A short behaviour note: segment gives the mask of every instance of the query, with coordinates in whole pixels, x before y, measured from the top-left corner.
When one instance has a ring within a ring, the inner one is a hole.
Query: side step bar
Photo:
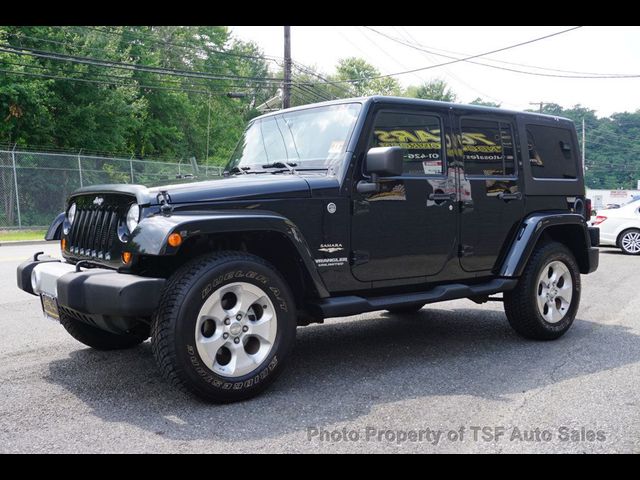
[[[368,298],[357,296],[347,296],[324,299],[313,305],[312,312],[321,318],[349,316],[367,312],[382,310],[391,308],[406,307],[421,303],[426,304],[449,300],[486,296],[513,289],[517,283],[517,279],[495,279],[485,283],[473,285],[451,284],[437,286],[428,291],[404,294],[398,294]]]

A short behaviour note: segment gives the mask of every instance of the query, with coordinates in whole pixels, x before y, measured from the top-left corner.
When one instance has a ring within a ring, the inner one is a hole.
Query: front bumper
[[[18,267],[17,274],[18,287],[30,294],[37,295],[43,293],[56,298],[61,312],[84,322],[115,333],[123,333],[129,331],[142,320],[150,318],[158,307],[166,280],[161,278],[150,278],[116,272],[112,270],[95,268],[76,272],[76,266],[46,257],[41,257],[37,260],[27,260]]]

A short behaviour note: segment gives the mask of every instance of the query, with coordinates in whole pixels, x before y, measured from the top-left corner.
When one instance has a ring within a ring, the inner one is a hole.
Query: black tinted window
[[[444,171],[444,161],[442,135],[442,130],[440,120],[437,116],[420,114],[382,112],[377,116],[372,139],[371,147],[384,147],[397,146],[403,148],[404,158],[403,176],[443,175]]]
[[[465,175],[480,176],[513,176],[515,172],[515,153],[512,127],[509,123],[471,118],[463,118],[461,122],[462,137],[461,141],[463,149]]]
[[[569,179],[577,179],[577,152],[574,152],[571,133],[568,129],[535,125],[527,125],[528,154],[533,177],[538,178]]]

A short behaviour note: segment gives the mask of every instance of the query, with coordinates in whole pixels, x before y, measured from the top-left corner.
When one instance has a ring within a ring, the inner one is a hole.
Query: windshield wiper
[[[231,174],[247,174],[247,171],[250,170],[250,167],[241,167],[235,166],[228,172]]]
[[[238,166],[234,167],[229,171],[224,173],[228,175],[243,174],[241,175],[255,174],[268,173],[266,172],[257,170],[257,171],[252,170],[251,167],[236,167]]]
[[[292,173],[293,174],[297,173],[296,172],[294,167],[296,167],[298,163],[290,162],[286,162],[276,161],[278,162],[273,162],[268,164],[262,165],[263,170],[264,169],[273,169],[271,168],[280,169],[286,169]]]

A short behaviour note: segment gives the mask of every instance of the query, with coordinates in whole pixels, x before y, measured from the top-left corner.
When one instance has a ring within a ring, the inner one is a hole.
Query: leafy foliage
[[[262,78],[268,76],[268,66],[255,45],[232,39],[226,27],[39,27],[0,27],[0,41],[5,44],[78,57],[184,71],[211,72],[230,79],[210,79],[169,76],[130,69],[57,61],[53,59],[0,53],[0,64],[6,72],[0,78],[0,143],[24,146],[118,152],[136,156],[162,156],[177,159],[195,156],[202,162],[220,163],[225,161],[240,133],[255,101],[275,90],[265,85],[231,78],[236,77]],[[244,99],[228,98],[224,93],[238,91],[250,92]],[[209,122],[209,106],[212,113],[210,125],[209,151],[207,156],[207,126]],[[59,77],[47,78],[40,75]]]
[[[119,64],[96,65],[91,62],[62,62],[51,58],[0,52],[0,144],[34,148],[113,152],[130,157],[162,157],[178,161],[196,157],[200,164],[224,164],[248,120],[258,115],[257,106],[275,97],[281,84],[259,80],[282,77],[281,64],[267,60],[256,45],[233,38],[226,26],[140,26],[94,27],[0,26],[0,44]],[[593,110],[579,105],[567,109],[555,104],[545,104],[544,113],[570,117],[580,127],[585,118],[587,186],[597,188],[633,188],[640,176],[640,111],[617,113],[607,118],[598,118]],[[398,95],[456,102],[459,96],[440,78],[403,89],[396,79],[382,76],[378,69],[361,58],[341,59],[332,75],[319,74],[315,69],[294,64],[292,105],[298,105],[337,98],[372,95]],[[187,75],[169,76],[133,68],[122,68],[122,64],[175,70]],[[499,107],[494,103],[477,98],[470,103]],[[243,98],[228,98],[228,92],[245,92]],[[34,184],[47,185],[46,177],[33,179]],[[189,72],[207,72],[212,78],[189,74]],[[116,182],[119,175],[105,171]],[[10,177],[0,179],[8,185]]]
[[[409,86],[404,94],[409,97],[449,102],[455,102],[457,99],[457,95],[452,91],[444,80],[440,79],[433,79],[433,80],[426,82],[419,86]]]
[[[398,81],[392,77],[374,78],[380,76],[379,70],[362,59],[351,57],[339,61],[335,78],[341,81],[350,80],[354,80],[353,85],[356,96],[381,95],[400,95],[401,91],[401,87]]]

